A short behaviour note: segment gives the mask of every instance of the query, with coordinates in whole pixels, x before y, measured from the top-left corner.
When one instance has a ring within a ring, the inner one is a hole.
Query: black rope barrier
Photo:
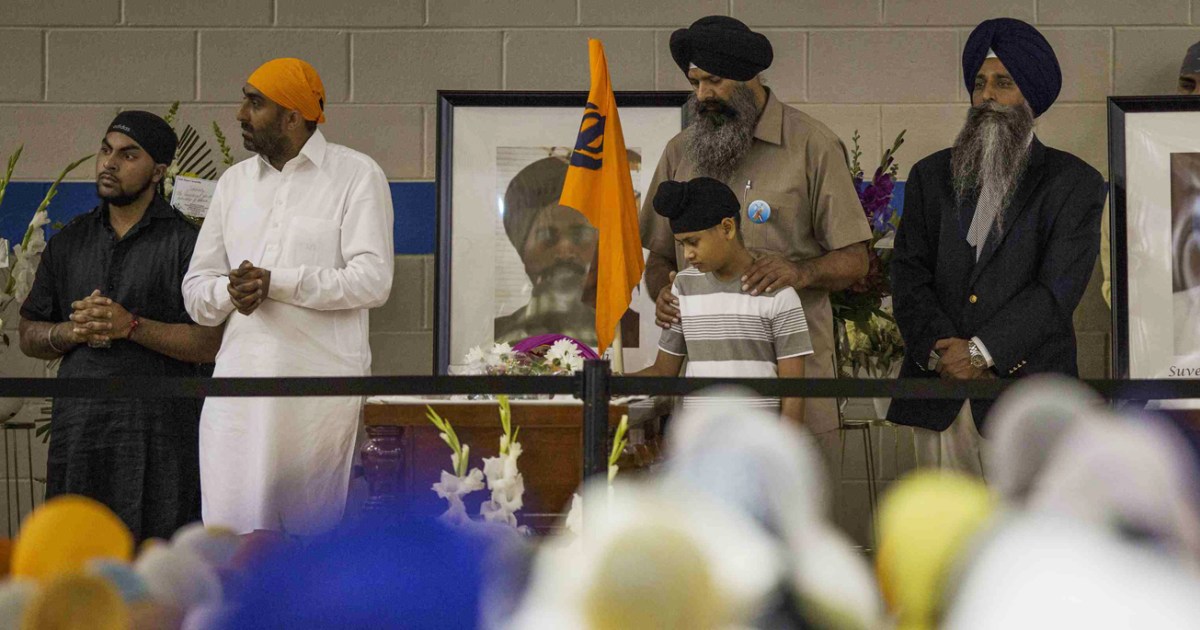
[[[714,386],[742,386],[765,396],[815,398],[996,399],[1018,379],[953,380],[929,379],[830,379],[625,377],[611,375],[607,361],[586,361],[584,371],[569,377],[524,376],[394,376],[348,377],[214,378],[132,377],[90,378],[0,378],[0,397],[90,398],[97,399],[146,398],[361,396],[403,395],[422,396],[525,394],[569,394],[584,401],[584,475],[604,474],[607,464],[607,429],[609,404],[613,396],[655,395],[666,396],[689,395]],[[1140,380],[1104,379],[1081,381],[1107,399],[1117,401],[1200,399],[1200,380]]]
[[[581,372],[572,377],[516,376],[397,376],[341,377],[222,378],[134,377],[90,378],[0,378],[0,397],[127,398],[275,397],[410,395],[525,394],[568,394],[583,399],[583,377]],[[961,381],[934,379],[859,379],[689,378],[633,377],[610,375],[608,389],[611,396],[653,395],[687,395],[718,385],[746,387],[764,395],[778,397],[845,398],[881,397],[909,399],[994,399],[1019,380],[992,379]],[[1108,399],[1200,399],[1200,380],[1152,379],[1101,379],[1080,381]]]

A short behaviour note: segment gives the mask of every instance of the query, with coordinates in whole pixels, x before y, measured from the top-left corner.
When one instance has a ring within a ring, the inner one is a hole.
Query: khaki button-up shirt
[[[831,251],[871,239],[871,232],[850,175],[845,147],[837,136],[819,121],[779,101],[771,92],[756,127],[753,144],[733,174],[725,181],[741,201],[743,216],[741,223],[745,245],[755,253],[779,253],[794,261],[814,259]],[[676,246],[668,221],[654,211],[652,201],[659,183],[665,180],[686,181],[702,175],[685,155],[682,132],[669,142],[658,165],[639,216],[643,245],[652,252],[647,270],[674,259],[676,270],[686,267],[682,249]],[[806,376],[833,377],[833,323],[828,291],[798,288],[815,350],[805,365]],[[817,434],[837,427],[837,416],[833,399],[813,399],[806,402],[805,422]],[[768,221],[754,224],[746,215],[747,207],[756,200],[766,201],[771,210]]]

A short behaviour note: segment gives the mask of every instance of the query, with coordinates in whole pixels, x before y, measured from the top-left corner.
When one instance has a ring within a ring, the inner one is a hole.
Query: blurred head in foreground
[[[919,471],[901,479],[884,497],[878,516],[879,546],[876,561],[880,587],[898,628],[914,630],[937,627],[936,616],[949,580],[949,573],[970,547],[972,537],[985,527],[996,508],[996,500],[983,483],[976,478],[951,472]]]

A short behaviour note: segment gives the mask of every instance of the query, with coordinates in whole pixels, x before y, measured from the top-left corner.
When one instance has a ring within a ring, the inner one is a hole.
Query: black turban
[[[971,33],[964,48],[962,60],[964,78],[968,93],[973,92],[976,76],[990,50],[996,54],[1015,82],[1037,118],[1054,103],[1059,93],[1062,82],[1061,70],[1054,51],[1048,42],[1036,28],[1020,20],[1009,18],[997,18],[984,21]]]
[[[524,246],[530,231],[542,208],[548,205],[558,205],[568,168],[567,162],[561,157],[547,157],[536,161],[523,168],[509,183],[504,198],[503,226],[510,241],[519,254],[524,258]]]
[[[676,30],[670,37],[670,48],[673,59],[686,75],[692,63],[704,71],[720,77],[737,81],[748,81],[770,66],[773,59],[773,50],[769,41],[764,35],[753,32],[741,21],[725,16],[709,16],[696,21],[689,28]]]
[[[116,131],[129,136],[149,154],[156,164],[171,164],[174,159],[177,143],[176,134],[166,121],[153,113],[135,110],[122,111],[111,123],[106,133]]]
[[[1191,74],[1200,74],[1200,41],[1189,47],[1181,65],[1180,75]]]
[[[687,182],[664,181],[659,185],[653,201],[655,211],[668,219],[673,234],[702,231],[719,225],[723,219],[737,217],[741,207],[736,196],[727,185],[715,179],[700,176]]]

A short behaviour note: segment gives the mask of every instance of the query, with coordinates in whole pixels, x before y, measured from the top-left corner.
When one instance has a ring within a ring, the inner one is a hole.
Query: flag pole
[[[614,374],[624,374],[623,342],[622,331],[622,324],[620,318],[617,323],[613,343],[612,342],[613,354],[612,369]]]

